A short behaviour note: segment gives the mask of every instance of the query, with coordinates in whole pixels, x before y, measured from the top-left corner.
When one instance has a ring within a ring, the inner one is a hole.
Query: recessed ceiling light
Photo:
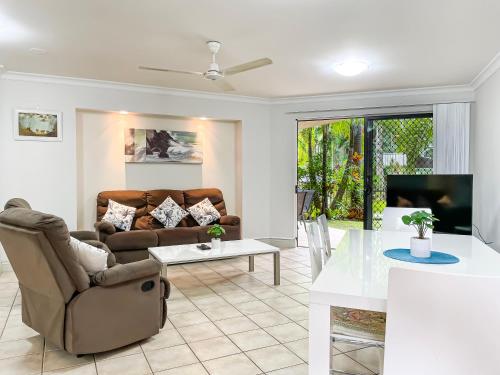
[[[29,52],[36,55],[43,55],[47,53],[47,50],[40,48],[34,47],[29,49]]]
[[[348,76],[349,77],[358,75],[368,69],[369,65],[367,62],[358,60],[348,60],[350,61],[345,61],[334,65],[334,70],[338,73],[344,76]]]
[[[124,115],[125,115],[129,114],[129,112],[124,110],[120,110],[119,113],[119,114]]]

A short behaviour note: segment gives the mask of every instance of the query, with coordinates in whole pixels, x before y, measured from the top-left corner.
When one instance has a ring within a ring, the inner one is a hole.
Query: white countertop
[[[252,239],[242,239],[244,240],[222,241],[220,248],[205,250],[199,250],[196,246],[201,244],[194,244],[167,246],[149,248],[149,253],[160,262],[164,264],[169,264],[193,262],[227,258],[239,256],[245,256],[269,253],[275,253],[279,252],[279,248],[272,246],[260,241]],[[205,244],[211,246],[210,242]]]
[[[388,285],[388,272],[391,267],[398,267],[425,270],[436,272],[459,273],[473,275],[481,275],[500,276],[500,254],[472,236],[441,234],[432,234],[432,250],[449,253],[458,257],[461,261],[455,264],[441,265],[410,263],[391,259],[383,255],[384,250],[395,248],[409,248],[411,233],[386,231],[348,230],[336,250],[332,251],[332,255],[310,289],[310,299],[311,303],[363,309],[377,311],[386,311],[386,305]]]

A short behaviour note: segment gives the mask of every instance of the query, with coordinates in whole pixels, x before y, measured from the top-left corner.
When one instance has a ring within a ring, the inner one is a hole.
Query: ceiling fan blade
[[[169,69],[159,68],[153,67],[139,66],[138,68],[142,70],[156,71],[163,72],[176,73],[194,75],[203,76],[203,73],[201,72],[186,71]]]
[[[263,58],[257,60],[238,65],[225,69],[223,72],[224,75],[232,75],[246,71],[262,67],[273,63],[271,59],[267,58]]]
[[[212,80],[213,84],[223,91],[234,91],[235,89],[234,87],[230,85],[227,81],[220,79],[216,80]]]

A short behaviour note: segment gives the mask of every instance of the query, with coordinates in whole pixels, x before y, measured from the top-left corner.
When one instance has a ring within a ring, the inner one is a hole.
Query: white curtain
[[[434,140],[433,166],[435,174],[465,174],[469,173],[469,149],[470,115],[470,103],[453,103],[451,104],[437,104],[433,106]]]

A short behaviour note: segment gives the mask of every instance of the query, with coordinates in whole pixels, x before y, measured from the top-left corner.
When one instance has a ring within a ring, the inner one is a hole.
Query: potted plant
[[[214,224],[207,230],[207,234],[212,238],[211,240],[212,248],[219,248],[220,246],[221,241],[220,237],[225,234],[225,230],[222,226],[218,224]]]
[[[410,250],[411,255],[415,257],[426,258],[431,257],[431,239],[424,236],[428,230],[434,228],[433,222],[438,221],[438,220],[433,214],[423,210],[417,211],[409,215],[405,215],[402,217],[402,221],[405,225],[412,226],[417,230],[418,237],[411,237]]]

